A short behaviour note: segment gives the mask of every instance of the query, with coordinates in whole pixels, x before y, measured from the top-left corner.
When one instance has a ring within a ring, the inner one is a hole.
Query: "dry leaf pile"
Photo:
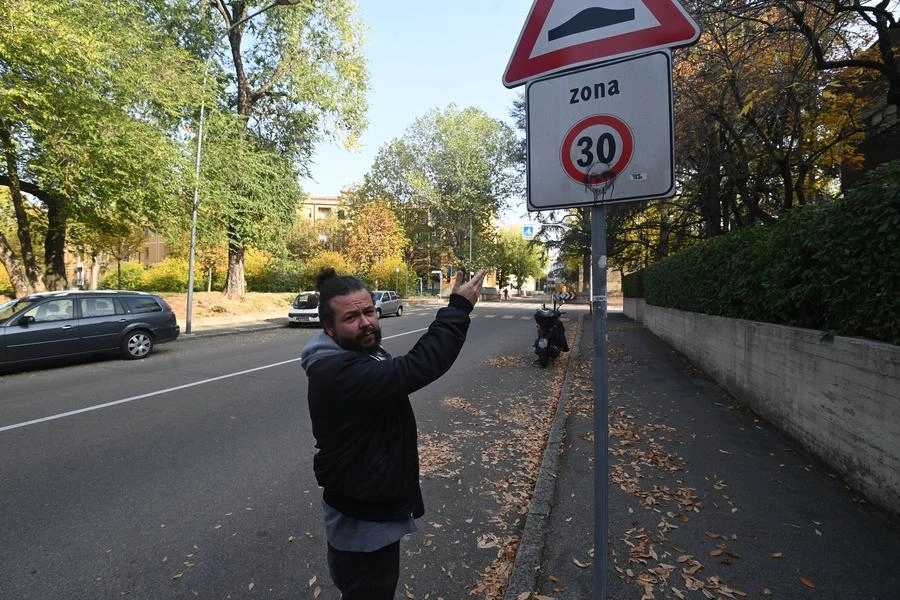
[[[420,471],[424,480],[445,481],[445,487],[462,486],[468,492],[480,498],[479,507],[488,506],[487,512],[465,520],[468,530],[447,518],[442,521],[443,507],[431,507],[428,512],[432,520],[422,549],[408,552],[414,556],[422,551],[454,545],[454,563],[434,566],[449,578],[463,577],[471,563],[484,564],[483,552],[494,552],[494,558],[477,574],[477,580],[464,583],[469,594],[491,600],[502,600],[513,568],[523,526],[564,379],[569,354],[565,354],[545,369],[535,371],[533,356],[527,349],[520,355],[495,357],[485,362],[487,366],[503,369],[503,377],[517,379],[539,375],[542,386],[540,393],[513,396],[503,391],[503,384],[479,391],[479,401],[455,396],[442,400],[441,407],[452,414],[450,432],[419,432]],[[410,584],[406,592],[408,598],[438,598],[435,593],[416,589]],[[579,324],[571,323],[566,326],[573,336]]]
[[[610,548],[614,567],[621,580],[639,587],[641,600],[654,600],[658,598],[686,598],[733,599],[746,597],[746,593],[727,584],[720,576],[704,574],[703,557],[692,555],[671,540],[673,533],[704,509],[704,501],[692,487],[683,484],[682,475],[686,462],[673,450],[681,441],[681,433],[673,426],[643,414],[639,416],[618,399],[624,397],[622,377],[611,370],[609,384],[610,409],[609,426],[610,484],[639,500],[631,527],[624,531],[609,533],[624,544],[626,555],[620,557],[615,548]],[[567,413],[581,415],[590,423],[593,418],[593,384],[591,363],[586,361],[578,366],[571,390],[572,395],[566,407]],[[741,557],[727,547],[732,536],[709,532],[705,538],[712,543],[707,551],[709,559],[729,565]],[[627,366],[637,362],[621,344],[610,344],[607,349],[609,362]],[[593,442],[592,432],[583,432],[578,438]],[[725,491],[727,483],[719,480],[713,488]],[[725,503],[732,502],[723,494]]]
[[[641,524],[646,517],[635,515],[634,526],[619,535],[628,550],[627,557],[612,556],[615,569],[620,577],[641,587],[641,599],[703,597],[713,600],[743,598],[748,594],[728,585],[718,575],[704,575],[704,562],[672,542],[669,535],[704,509],[704,502],[692,487],[684,485],[680,473],[685,469],[685,461],[671,448],[679,442],[680,431],[666,423],[654,422],[645,414],[639,419],[624,406],[611,407],[609,418],[610,448],[610,481],[624,492],[636,497],[650,520],[648,525]],[[709,558],[729,565],[741,556],[728,550],[727,541],[733,537],[707,531],[706,537],[719,541],[708,552]],[[720,479],[714,487],[722,491],[728,485]]]

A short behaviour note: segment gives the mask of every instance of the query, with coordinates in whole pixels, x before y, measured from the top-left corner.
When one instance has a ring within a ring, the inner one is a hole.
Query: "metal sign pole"
[[[608,581],[608,440],[608,374],[607,351],[607,315],[608,311],[606,238],[607,228],[605,204],[594,204],[591,215],[592,249],[592,280],[593,365],[594,460],[594,573],[593,600],[605,600]]]

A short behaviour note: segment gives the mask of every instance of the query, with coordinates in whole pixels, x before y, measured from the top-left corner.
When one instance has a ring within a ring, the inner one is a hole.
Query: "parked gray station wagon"
[[[150,354],[154,345],[175,340],[180,332],[174,313],[168,305],[158,296],[142,292],[118,291],[89,291],[72,290],[34,294],[0,305],[0,367],[41,360],[115,351],[128,359],[141,359]]]

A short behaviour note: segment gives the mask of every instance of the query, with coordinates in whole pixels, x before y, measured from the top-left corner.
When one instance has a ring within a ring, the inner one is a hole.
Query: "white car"
[[[320,321],[318,310],[319,300],[319,294],[315,291],[304,291],[296,296],[288,313],[289,326],[294,327],[306,324],[318,325]]]

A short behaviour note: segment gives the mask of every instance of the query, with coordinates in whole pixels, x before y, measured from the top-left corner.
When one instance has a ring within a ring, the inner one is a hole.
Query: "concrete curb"
[[[503,600],[516,600],[519,594],[535,591],[537,574],[540,568],[547,531],[547,525],[556,496],[557,473],[561,446],[565,437],[566,407],[574,371],[575,353],[580,354],[585,321],[591,316],[589,314],[582,317],[582,323],[571,346],[572,350],[568,359],[565,378],[560,394],[535,486],[526,517],[521,540],[518,548],[514,565]]]
[[[288,323],[286,313],[278,313],[248,316],[227,317],[208,317],[197,319],[192,323],[192,333],[182,333],[178,338],[186,340],[225,335],[242,332],[250,332],[278,328],[288,328]]]

